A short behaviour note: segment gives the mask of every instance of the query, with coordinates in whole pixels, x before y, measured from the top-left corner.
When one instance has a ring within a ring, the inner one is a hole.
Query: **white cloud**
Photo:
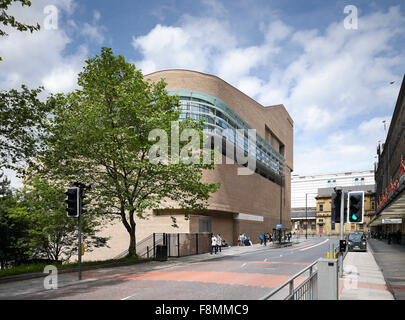
[[[77,88],[77,76],[85,62],[88,51],[87,46],[79,46],[77,50],[71,50],[72,38],[72,31],[77,33],[81,25],[76,23],[72,18],[77,4],[72,0],[37,0],[32,2],[31,7],[22,7],[19,3],[11,5],[8,13],[21,22],[34,25],[39,22],[41,29],[32,33],[28,32],[21,32],[9,27],[4,28],[9,35],[0,39],[0,55],[3,60],[0,64],[0,90],[17,88],[23,83],[32,88],[36,88],[42,85],[45,87],[46,92],[65,92]],[[49,12],[43,9],[50,5],[57,7],[57,29],[45,29],[45,20]],[[22,187],[22,180],[16,177],[15,172],[6,169],[6,174],[10,179],[13,187]],[[66,54],[67,49],[70,49],[71,54]],[[94,19],[98,19],[96,13]],[[42,93],[41,97],[46,96]]]
[[[87,23],[84,23],[81,33],[86,37],[92,41],[93,41],[98,44],[99,44],[103,43],[105,39],[103,34],[102,33],[102,28],[96,25],[91,25]]]
[[[68,57],[64,52],[72,40],[65,31],[62,26],[61,20],[64,14],[68,16],[73,13],[75,6],[74,2],[69,0],[57,1],[39,0],[32,3],[32,7],[23,7],[16,5],[10,8],[10,14],[14,15],[20,21],[33,24],[39,21],[41,29],[32,33],[28,32],[22,32],[12,29],[8,29],[9,36],[0,38],[0,56],[4,59],[0,64],[1,71],[0,76],[0,88],[5,89],[18,87],[23,83],[31,87],[37,87],[44,84],[46,90],[53,91],[64,91],[75,88],[76,82],[76,78],[87,55],[87,51],[83,48]],[[49,5],[55,5],[58,10],[58,27],[56,30],[52,29],[47,29],[43,27],[43,22],[46,16],[43,9]]]
[[[132,45],[135,49],[140,51],[145,58],[141,61],[136,62],[137,66],[142,69],[144,74],[165,68],[185,68],[203,71],[209,69],[209,66],[215,63],[215,59],[222,52],[235,45],[236,40],[229,30],[227,26],[212,18],[200,19],[188,16],[184,16],[180,27],[157,25],[145,36],[133,37]],[[148,69],[153,66],[156,69]]]
[[[225,16],[213,13],[209,18],[184,16],[175,27],[158,25],[145,35],[133,38],[133,46],[144,58],[136,63],[145,73],[168,68],[179,68],[192,69],[217,75],[265,105],[284,104],[294,120],[295,126],[295,170],[299,173],[321,172],[348,169],[366,169],[372,167],[377,141],[383,139],[380,134],[377,138],[375,131],[382,127],[382,123],[377,127],[382,115],[391,116],[398,93],[402,74],[397,73],[405,67],[405,52],[395,46],[396,37],[404,32],[405,19],[398,6],[387,10],[360,16],[358,30],[346,30],[342,20],[333,22],[324,30],[297,30],[276,17],[267,24],[260,23],[263,41],[253,45],[243,46],[239,40],[239,35],[234,32]],[[388,84],[393,80],[399,80],[393,85]]]

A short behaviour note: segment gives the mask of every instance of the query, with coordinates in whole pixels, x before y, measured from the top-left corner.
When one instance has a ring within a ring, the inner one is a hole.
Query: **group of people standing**
[[[252,243],[250,239],[250,237],[248,237],[244,234],[239,234],[238,241],[238,246],[248,246],[252,245]]]
[[[217,236],[216,236],[213,234],[211,238],[211,247],[210,254],[212,254],[215,252],[216,255],[218,251],[221,252],[223,251],[221,249],[225,242],[220,235],[221,234],[217,234]]]
[[[262,245],[263,245],[264,243],[265,247],[268,241],[272,242],[273,241],[272,236],[270,233],[264,233],[259,236],[261,246]]]
[[[369,230],[369,236],[368,236],[370,239],[370,236],[375,239],[383,240],[387,240],[388,242],[388,244],[394,243],[401,244],[402,236],[402,234],[400,230],[397,230],[397,232],[386,232],[384,233],[380,231],[378,232],[370,232]]]

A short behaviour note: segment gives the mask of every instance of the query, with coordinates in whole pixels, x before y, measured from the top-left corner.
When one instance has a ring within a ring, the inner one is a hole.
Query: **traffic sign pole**
[[[80,210],[78,218],[78,280],[81,280],[82,278],[82,274],[81,259],[82,255],[81,244],[81,210]]]
[[[344,240],[344,205],[345,193],[342,187],[341,196],[340,215],[340,240]],[[341,251],[339,249],[338,258],[338,264],[339,276],[342,277],[343,275],[343,252],[339,252]]]

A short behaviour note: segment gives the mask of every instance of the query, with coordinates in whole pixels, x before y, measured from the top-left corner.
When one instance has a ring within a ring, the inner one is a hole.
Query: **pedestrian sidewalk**
[[[177,261],[182,262],[189,262],[205,260],[219,258],[224,256],[233,255],[244,254],[267,249],[278,248],[277,244],[273,242],[267,242],[266,246],[259,243],[254,244],[250,246],[237,246],[223,247],[221,251],[216,254],[205,253],[201,254],[174,258],[169,258],[169,260]],[[292,245],[307,241],[304,239],[299,239],[299,242],[295,238],[294,241],[291,241],[291,245]]]
[[[395,244],[388,244],[386,240],[369,239],[369,246],[372,250],[374,257],[382,272],[388,287],[396,300],[405,300],[405,245]]]
[[[389,289],[382,273],[374,258],[370,248],[369,248],[367,252],[348,252],[343,263],[343,276],[339,280],[339,300],[395,300]]]

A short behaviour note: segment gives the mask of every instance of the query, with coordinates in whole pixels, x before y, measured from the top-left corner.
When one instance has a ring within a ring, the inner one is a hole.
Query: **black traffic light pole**
[[[79,188],[79,195],[78,199],[79,203],[78,226],[78,280],[82,279],[82,250],[81,221],[81,216],[83,211],[82,206],[83,208],[82,200],[84,197],[83,192],[85,189],[89,189],[92,187],[79,182],[75,182],[74,185]]]
[[[82,278],[82,273],[81,260],[82,256],[81,243],[81,209],[78,218],[78,280],[81,280]]]

